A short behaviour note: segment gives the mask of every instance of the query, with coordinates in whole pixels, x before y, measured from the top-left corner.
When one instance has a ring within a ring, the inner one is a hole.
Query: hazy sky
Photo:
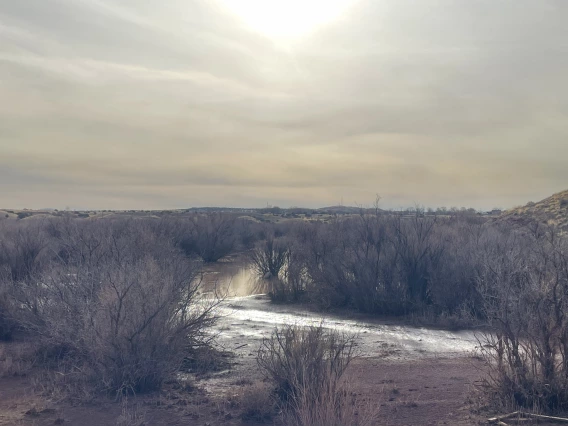
[[[377,193],[383,196],[383,207],[430,206],[507,207],[541,199],[568,186],[568,1],[475,0],[0,0],[0,207],[133,209],[172,208],[211,205],[245,206],[291,205],[370,204]]]

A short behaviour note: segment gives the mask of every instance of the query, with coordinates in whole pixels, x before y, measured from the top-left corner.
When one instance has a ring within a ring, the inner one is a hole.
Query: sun
[[[301,37],[314,31],[319,27],[336,19],[344,12],[353,0],[221,0],[222,4],[238,17],[252,30],[275,39],[287,40]]]

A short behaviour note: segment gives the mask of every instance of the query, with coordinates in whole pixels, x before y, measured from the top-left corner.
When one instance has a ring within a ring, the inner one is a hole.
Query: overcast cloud
[[[370,204],[378,192],[386,208],[418,204],[429,206],[506,207],[538,200],[568,187],[568,2],[537,0],[353,0],[336,20],[300,37],[283,41],[254,30],[226,7],[227,0],[0,0],[0,207],[39,208],[161,209],[211,205],[226,206],[302,205],[312,207],[343,203]]]

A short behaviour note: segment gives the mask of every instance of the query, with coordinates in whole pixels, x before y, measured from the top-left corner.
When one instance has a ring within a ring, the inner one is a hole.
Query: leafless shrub
[[[16,282],[26,280],[37,271],[41,268],[41,263],[44,259],[42,256],[47,245],[47,241],[42,221],[35,221],[29,222],[12,222],[0,224],[0,268],[9,273],[8,278]]]
[[[12,302],[8,281],[8,280],[0,278],[0,341],[4,341],[11,340],[12,336],[17,324],[13,317],[14,308]]]
[[[298,397],[303,390],[308,389],[314,397],[320,392],[328,388],[335,393],[337,389],[339,381],[354,355],[354,337],[341,334],[335,331],[327,330],[322,325],[315,327],[286,326],[275,330],[270,338],[264,340],[258,354],[257,360],[260,367],[267,377],[273,381],[280,401],[285,402]]]
[[[399,214],[393,222],[393,244],[399,261],[400,277],[405,281],[408,302],[416,306],[425,304],[430,301],[429,286],[430,270],[437,267],[444,250],[444,246],[439,239],[435,238],[438,219],[434,216],[425,218],[420,214],[416,214],[410,218],[405,219]]]
[[[430,303],[429,310],[439,321],[441,325],[449,322],[457,327],[465,325],[472,325],[483,322],[483,301],[477,288],[476,275],[481,263],[481,254],[492,234],[499,234],[498,230],[488,226],[485,222],[474,217],[463,217],[457,216],[443,222],[436,230],[438,242],[443,245],[443,250],[435,264],[431,264],[428,270],[428,277],[429,283],[428,292]]]
[[[265,289],[273,302],[287,302],[298,299],[296,294],[288,281],[287,270],[290,264],[292,252],[290,248],[289,240],[282,237],[276,239],[273,235],[269,235],[266,239],[258,244],[248,255],[253,270],[256,274],[259,286]]]
[[[337,220],[326,226],[320,226],[316,224],[305,224],[299,234],[299,241],[303,246],[307,273],[310,278],[309,286],[307,290],[309,298],[323,308],[327,308],[347,305],[349,301],[348,291],[345,289],[352,276],[349,272],[349,260],[348,256],[350,241],[346,238],[350,235],[347,231],[348,221],[341,221]]]
[[[397,276],[397,253],[390,237],[392,218],[384,216],[363,214],[349,219],[338,220],[324,227],[319,227],[314,238],[308,239],[306,251],[307,269],[312,285],[309,290],[314,301],[321,301],[324,307],[342,306],[351,307],[365,312],[382,313],[402,313],[406,305],[406,291],[401,279]]]
[[[46,260],[45,254],[47,245],[47,240],[42,226],[44,222],[29,222],[13,222],[0,224],[0,340],[9,340],[16,328],[17,322],[14,316],[15,306],[13,296],[20,282],[29,281],[32,276],[40,271]]]
[[[568,410],[568,316],[568,246],[566,240],[558,237],[553,231],[536,226],[526,232],[513,232],[494,242],[484,253],[483,268],[479,271],[478,284],[485,301],[485,314],[491,327],[481,338],[481,350],[491,370],[486,383],[488,389],[505,403],[512,401],[517,406],[545,411]]]
[[[245,218],[235,220],[235,232],[237,236],[239,246],[243,250],[249,250],[255,248],[255,243],[259,240],[261,232],[259,228],[261,225],[256,223],[251,220],[246,218]]]
[[[215,262],[232,253],[235,249],[237,245],[236,220],[234,216],[228,214],[216,213],[208,214],[196,214],[186,221],[184,221],[184,227],[182,237],[180,241],[181,248],[189,255],[194,253],[201,257],[204,262]]]
[[[253,269],[259,277],[264,279],[279,278],[282,271],[286,264],[290,249],[286,241],[280,237],[280,239],[270,236],[249,254]]]
[[[55,224],[54,233],[60,247],[57,260],[32,283],[23,286],[19,295],[24,312],[22,324],[40,337],[44,350],[53,357],[65,361],[66,369],[88,375],[97,390],[122,393],[147,391],[158,388],[164,379],[181,365],[188,348],[203,341],[205,328],[214,320],[213,309],[215,302],[200,302],[198,298],[198,285],[194,279],[198,267],[167,242],[155,238],[144,225],[127,222],[97,226],[83,225],[79,228],[69,223]]]
[[[419,209],[408,214],[361,211],[360,215],[347,218],[337,219],[326,225],[305,225],[297,237],[307,273],[307,289],[310,299],[324,307],[348,307],[375,314],[404,315],[417,315],[450,318],[454,317],[460,324],[462,313],[466,322],[482,313],[482,303],[476,286],[475,275],[478,268],[482,243],[490,227],[483,225],[484,221],[471,216],[459,215],[447,218],[423,214]]]
[[[264,341],[257,358],[260,367],[276,387],[276,393],[283,418],[284,424],[298,426],[315,426],[370,425],[376,418],[376,412],[365,407],[341,380],[342,376],[354,355],[354,337],[343,335],[335,331],[327,330],[322,326],[303,328],[295,326],[288,326],[274,331],[271,338]]]
[[[252,267],[258,278],[264,283],[273,302],[297,302],[305,292],[309,278],[307,274],[305,262],[303,258],[301,245],[287,237],[276,238],[270,235],[266,240],[259,244],[249,254]]]

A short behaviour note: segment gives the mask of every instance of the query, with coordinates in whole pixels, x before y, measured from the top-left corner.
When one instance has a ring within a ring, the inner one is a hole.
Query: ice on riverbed
[[[403,325],[382,324],[378,321],[357,321],[332,315],[319,315],[296,306],[281,306],[271,304],[268,297],[260,295],[228,298],[217,308],[221,317],[215,328],[218,342],[228,349],[239,347],[245,352],[256,351],[264,337],[269,337],[275,327],[290,324],[301,326],[322,325],[345,333],[357,335],[357,341],[360,353],[364,356],[380,356],[410,359],[428,356],[444,357],[462,355],[474,350],[477,344],[474,334],[470,331],[456,332],[414,327]]]

